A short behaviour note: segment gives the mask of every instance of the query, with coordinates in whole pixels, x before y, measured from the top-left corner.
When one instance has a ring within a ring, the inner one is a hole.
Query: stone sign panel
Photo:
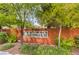
[[[48,31],[25,31],[24,34],[24,36],[29,36],[33,38],[48,38]]]

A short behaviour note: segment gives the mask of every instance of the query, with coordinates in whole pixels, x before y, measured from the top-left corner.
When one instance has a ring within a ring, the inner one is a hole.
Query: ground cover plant
[[[20,50],[22,54],[26,54],[39,55],[67,55],[71,54],[72,49],[74,46],[75,42],[73,38],[69,38],[65,39],[61,38],[61,41],[60,48],[57,47],[58,43],[57,44],[58,41],[56,39],[56,45],[57,43],[56,47],[44,45],[33,45],[23,44],[20,49]]]
[[[0,44],[7,42],[7,38],[8,38],[7,34],[4,32],[0,32]]]
[[[9,49],[15,46],[13,45],[15,44],[7,43],[0,46],[0,51],[8,50]]]
[[[62,48],[59,48],[55,47],[57,48],[49,46],[37,45],[31,45],[23,44],[25,45],[21,46],[20,50],[22,54],[26,54],[39,55],[66,55],[70,54],[71,49],[67,49],[60,47]]]
[[[75,37],[75,41],[76,45],[75,45],[78,49],[79,47],[79,35]]]

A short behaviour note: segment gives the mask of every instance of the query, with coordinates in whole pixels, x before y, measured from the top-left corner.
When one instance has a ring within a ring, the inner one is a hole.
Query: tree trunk
[[[2,32],[2,27],[0,25],[0,32]]]
[[[24,11],[24,20],[20,20],[22,21],[21,30],[21,46],[23,43],[23,38],[24,30],[24,26],[26,19],[25,15],[26,17],[26,11]]]
[[[21,42],[21,46],[23,43],[23,29],[24,29],[22,25],[21,28],[21,36],[20,40]]]
[[[58,39],[58,48],[60,48],[60,44],[61,34],[62,28],[61,24],[59,28]]]

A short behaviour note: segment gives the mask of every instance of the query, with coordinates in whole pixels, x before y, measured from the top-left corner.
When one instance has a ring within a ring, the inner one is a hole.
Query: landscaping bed
[[[72,54],[72,49],[74,46],[77,46],[77,45],[75,45],[75,42],[73,38],[67,38],[67,39],[63,39],[62,37],[60,41],[61,43],[60,43],[60,48],[57,47],[55,47],[58,46],[58,41],[57,41],[58,39],[56,40],[56,42],[55,41],[56,45],[55,46],[52,45],[53,46],[45,45],[43,44],[43,45],[42,44],[31,44],[31,43],[26,44],[26,43],[23,43],[23,45],[22,46],[20,42],[17,42],[17,39],[15,35],[12,35],[12,34],[7,34],[3,32],[0,33],[0,39],[2,41],[2,44],[0,44],[0,51],[5,51],[11,53],[11,54],[23,54],[23,55],[71,55]],[[5,39],[5,38],[7,38]],[[77,39],[79,39],[77,38]],[[77,41],[78,42],[78,41]],[[78,44],[78,43],[77,44]]]
[[[15,44],[10,43],[6,43],[1,45],[0,46],[0,51],[2,51],[7,50],[15,46],[13,45]]]
[[[72,49],[62,48],[63,47],[59,48],[55,47],[57,48],[50,46],[38,45],[33,45],[23,44],[25,45],[21,46],[20,50],[22,54],[35,55],[67,55],[71,54],[71,50]]]
[[[11,45],[13,44],[15,46],[9,46],[11,47],[5,48],[4,48],[7,44],[8,46],[8,43],[6,43],[1,45],[0,44],[0,48],[2,52],[7,52],[13,55],[19,54],[20,55],[79,55],[79,49],[74,47],[75,48],[59,48],[51,46],[41,45],[36,45],[38,44],[35,45],[31,44],[33,45],[25,44],[21,45],[20,43],[12,43]],[[3,47],[2,49],[1,47],[2,45]]]

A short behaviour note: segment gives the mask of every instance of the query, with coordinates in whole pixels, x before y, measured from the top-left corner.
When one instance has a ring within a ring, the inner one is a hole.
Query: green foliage
[[[30,16],[32,16],[34,17],[33,13],[33,11],[34,13],[33,8],[37,6],[39,4],[31,4],[33,3],[28,4],[24,4],[20,3],[21,4],[18,3],[16,4],[11,4],[13,5],[13,9],[14,7],[16,12],[16,17],[17,23],[16,21],[17,26],[21,27],[32,28],[33,28],[33,24],[29,21]],[[31,18],[32,18],[33,17],[31,17]]]
[[[33,24],[30,22],[22,22],[21,20],[17,20],[16,22],[17,26],[20,26],[18,27],[22,26],[22,23],[24,23],[24,26],[27,28],[34,28]]]
[[[0,32],[0,43],[4,43],[8,40],[6,39],[8,38],[6,33],[2,32]]]
[[[75,42],[73,38],[67,38],[69,39],[61,40],[61,44],[60,42],[61,46],[61,47],[68,48],[72,48],[75,44]]]
[[[15,35],[10,34],[8,35],[4,32],[0,32],[0,43],[5,43],[6,42],[11,43],[15,43],[17,39]]]
[[[8,36],[8,40],[7,38],[8,43],[15,43],[17,40],[16,36],[12,34],[11,34],[9,35]]]
[[[61,38],[60,41],[60,47],[68,49],[66,48],[73,48],[71,47],[75,46],[75,40],[72,38],[66,38],[68,39]],[[58,39],[56,39],[56,45],[58,45]]]
[[[60,48],[61,49],[57,48],[56,48],[49,46],[37,45],[28,45],[24,44],[23,47],[22,45],[20,49],[22,54],[26,54],[39,55],[65,55],[70,54],[70,49]]]
[[[21,46],[20,51],[24,54],[32,54],[33,50],[36,49],[37,46],[32,46],[24,44],[24,45]]]
[[[0,51],[7,50],[13,47],[14,45],[10,43],[5,44],[0,46]]]
[[[0,26],[8,26],[13,25],[16,19],[16,17],[15,13],[14,8],[12,8],[11,4],[0,4]]]
[[[50,3],[46,4],[40,4],[40,6],[39,11],[38,9],[36,13],[35,13],[37,18],[38,18],[43,25],[48,26],[59,27],[59,25],[62,25],[62,27],[79,27],[79,16],[78,18],[79,14],[78,9],[79,11],[78,7],[79,9],[79,4],[72,4],[62,3],[58,4],[56,3],[48,4]],[[41,8],[41,9],[40,10],[40,8]]]
[[[64,27],[79,27],[79,19],[78,21],[79,17],[78,18],[79,14],[79,4],[69,4],[65,3],[67,4],[63,3],[64,4],[60,3],[60,4],[55,3],[51,3],[41,4],[42,3],[38,4],[31,4],[33,3],[28,4],[24,4],[20,3],[22,4],[16,3],[18,4],[14,4],[10,3],[12,4],[0,4],[0,26],[9,26],[14,24],[18,25],[17,24],[16,20],[21,20],[21,22],[25,22],[20,24],[24,24],[26,22],[28,28],[30,25],[31,24],[28,25],[27,23],[28,21],[24,19],[28,19],[30,15],[31,16],[34,16],[32,17],[38,18],[39,22],[43,25],[48,26],[49,25],[50,26],[59,27],[57,26],[62,25]]]
[[[75,39],[75,43],[77,48],[79,48],[79,36],[76,36]]]

